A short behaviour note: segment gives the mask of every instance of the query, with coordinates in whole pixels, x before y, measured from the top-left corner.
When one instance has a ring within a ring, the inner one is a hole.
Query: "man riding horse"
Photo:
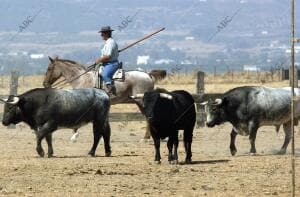
[[[105,26],[101,28],[101,30],[97,33],[101,33],[102,38],[105,42],[105,43],[101,51],[101,56],[95,60],[95,65],[102,63],[102,64],[104,68],[102,73],[101,74],[104,81],[105,82],[108,94],[111,95],[116,94],[115,87],[112,79],[113,75],[116,71],[118,68],[119,63],[118,60],[119,53],[118,50],[118,46],[114,39],[112,37],[112,31],[115,31],[110,28],[110,26]]]

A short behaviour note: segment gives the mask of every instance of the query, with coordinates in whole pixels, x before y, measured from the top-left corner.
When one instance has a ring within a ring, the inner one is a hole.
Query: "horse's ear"
[[[51,63],[55,62],[54,61],[49,55],[48,57]]]

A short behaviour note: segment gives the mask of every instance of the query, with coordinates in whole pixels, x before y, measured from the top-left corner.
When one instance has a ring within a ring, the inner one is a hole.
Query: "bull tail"
[[[153,70],[148,73],[154,82],[156,82],[164,79],[167,75],[167,71],[165,70]]]

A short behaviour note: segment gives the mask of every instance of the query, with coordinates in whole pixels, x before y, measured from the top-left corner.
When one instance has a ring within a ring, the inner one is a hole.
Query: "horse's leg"
[[[77,141],[79,135],[78,128],[73,130],[73,134],[70,140],[74,143]]]
[[[144,136],[143,140],[149,140],[151,136],[150,133],[150,126],[148,121],[146,119],[146,132]],[[141,103],[142,102],[139,102],[135,100],[134,100],[136,105],[137,105],[141,113],[144,114],[144,109]]]

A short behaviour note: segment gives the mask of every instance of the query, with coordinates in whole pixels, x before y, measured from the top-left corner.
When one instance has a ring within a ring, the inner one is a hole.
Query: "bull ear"
[[[52,59],[49,55],[48,57],[51,63],[55,62],[54,61],[54,59]]]
[[[135,99],[142,99],[144,96],[144,94],[138,94],[130,96],[130,98]]]
[[[221,100],[223,99],[218,98],[216,99],[215,100],[215,101],[214,105],[221,105],[223,101]]]
[[[19,97],[14,96],[12,101],[8,101],[8,99],[0,99],[2,101],[9,104],[16,105],[17,105],[20,99],[19,98]]]
[[[172,95],[165,93],[160,93],[160,97],[162,98],[166,98],[167,99],[172,100]]]

